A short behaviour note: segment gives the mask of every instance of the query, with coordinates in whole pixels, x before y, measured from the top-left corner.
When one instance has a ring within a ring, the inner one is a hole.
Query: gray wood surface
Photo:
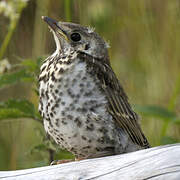
[[[0,179],[6,179],[10,180],[14,179],[21,180],[56,180],[77,180],[93,179],[104,180],[118,180],[116,179],[125,180],[140,180],[144,179],[159,180],[180,180],[180,144],[175,144],[173,145],[161,146],[153,148],[126,154],[106,157],[94,159],[84,160],[77,162],[68,163],[59,165],[49,166],[22,170],[12,171],[0,171]]]

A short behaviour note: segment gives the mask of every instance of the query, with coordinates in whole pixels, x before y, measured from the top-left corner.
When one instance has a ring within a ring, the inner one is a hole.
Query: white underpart
[[[105,97],[98,88],[95,83],[93,78],[87,74],[86,67],[86,63],[76,61],[76,63],[69,66],[68,72],[62,75],[61,87],[60,90],[58,87],[59,84],[49,79],[49,86],[51,83],[54,87],[53,90],[58,89],[63,92],[63,96],[61,97],[61,101],[65,102],[65,105],[61,105],[57,108],[55,108],[55,114],[51,120],[53,127],[49,126],[49,121],[44,120],[44,125],[45,129],[52,137],[57,137],[61,136],[64,140],[61,145],[67,149],[74,147],[79,150],[84,147],[90,145],[86,141],[81,138],[84,136],[88,139],[94,140],[94,144],[92,143],[90,151],[94,152],[94,148],[99,147],[103,148],[103,146],[107,146],[107,144],[101,145],[100,143],[99,145],[95,143],[99,138],[103,137],[103,134],[97,134],[96,131],[86,131],[87,126],[86,122],[88,116],[92,119],[89,119],[93,124],[96,129],[100,128],[106,124],[108,131],[108,135],[110,139],[114,139],[114,135],[113,131],[114,127],[112,125],[112,118],[107,111],[106,107],[107,101]],[[101,106],[97,107],[96,110],[97,113],[90,111],[91,103],[89,109],[86,113],[78,112],[76,110],[72,111],[67,111],[66,107],[70,107],[70,103],[74,105],[75,109],[84,107],[84,103],[92,101],[93,100],[101,104]],[[45,86],[39,88],[45,88],[48,90],[49,98],[48,102],[44,102],[45,107],[49,101],[50,104],[49,111],[51,113],[51,108],[57,103],[58,93],[56,98],[54,98],[52,92],[47,85],[40,83],[40,86]],[[80,94],[78,103],[75,103],[73,98],[69,95],[68,90],[70,90],[74,95]],[[79,128],[74,120],[77,116],[79,118],[82,124],[81,128]],[[90,96],[84,96],[83,94],[88,91],[88,93],[90,90],[93,94]],[[80,92],[80,84],[84,84],[84,92]],[[73,116],[73,120],[68,119],[67,116],[68,114]],[[62,120],[65,117],[67,124],[63,124]],[[56,119],[59,119],[59,126],[56,125]],[[58,78],[59,74],[55,72],[55,77]],[[62,116],[62,111],[66,112],[66,115]],[[83,76],[87,78],[86,81],[82,80]],[[77,79],[76,83],[72,84],[74,79]],[[78,136],[74,139],[74,134]],[[52,129],[55,129],[57,133],[54,134],[55,131]],[[90,85],[87,88],[87,83]],[[58,139],[54,138],[56,142]],[[63,137],[60,135],[63,134]]]
[[[83,77],[87,77],[86,83],[87,81],[88,83],[89,81],[90,85],[89,89],[85,87],[88,91],[93,91],[93,97],[86,97],[82,95],[80,96],[79,101],[76,105],[75,103],[74,106],[82,108],[85,102],[87,102],[91,100],[95,100],[102,104],[103,107],[107,102],[105,98],[101,93],[100,91],[96,91],[94,90],[95,86],[94,80],[92,78],[88,77],[86,70],[86,65],[85,63],[81,63],[73,67],[72,71],[62,78],[65,79],[69,78],[69,85],[66,89],[65,87],[62,87],[61,91],[64,92],[62,99],[62,101],[66,102],[67,106],[71,104],[72,103],[74,103],[72,98],[71,98],[67,92],[67,88],[68,89],[70,88],[73,94],[83,94],[80,92],[80,88],[79,84],[82,83],[86,86],[86,84],[83,80],[77,78],[77,77],[80,72],[82,78]],[[72,135],[75,133],[77,133],[77,130],[76,125],[73,123],[69,123],[69,127],[67,126],[63,127],[61,131],[65,131],[61,133],[65,134],[68,133],[67,136]],[[92,112],[89,111],[85,116],[84,113],[80,114],[79,115],[76,111],[72,111],[72,116],[77,117],[77,116],[81,117],[83,123],[87,118],[87,114],[91,114]],[[108,114],[106,113],[106,109],[102,107],[101,106],[98,110],[100,116],[101,115],[103,117],[108,117]],[[78,82],[73,85],[75,86],[72,86],[72,82],[75,76]],[[59,108],[58,110],[59,112],[64,111],[65,111],[65,106],[61,106],[61,111]],[[84,132],[78,132],[80,136],[81,135],[84,135]],[[88,136],[92,136],[92,132],[89,132]],[[57,117],[59,117],[62,115],[58,114],[57,113]],[[62,86],[64,85],[66,84],[62,84]],[[82,131],[80,130],[82,129],[78,130],[78,131]],[[69,133],[70,130],[70,135]]]
[[[59,51],[61,48],[60,43],[58,37],[57,37],[55,32],[53,30],[53,34],[56,45],[56,51]]]
[[[57,36],[56,37],[56,33],[51,29],[50,30],[53,34],[56,45],[56,50],[55,51],[51,56],[52,58],[56,56],[56,55],[60,53],[61,47],[60,42]]]

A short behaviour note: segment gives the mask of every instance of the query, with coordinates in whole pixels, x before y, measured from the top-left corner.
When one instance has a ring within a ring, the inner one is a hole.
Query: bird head
[[[66,49],[71,49],[82,52],[99,59],[105,58],[105,60],[108,56],[108,52],[107,49],[108,47],[106,42],[95,32],[91,29],[86,27],[80,26],[82,25],[66,22],[57,22],[49,17],[43,16],[42,18],[49,26],[54,36],[54,37],[56,44],[56,51],[62,53],[66,51],[68,50]]]

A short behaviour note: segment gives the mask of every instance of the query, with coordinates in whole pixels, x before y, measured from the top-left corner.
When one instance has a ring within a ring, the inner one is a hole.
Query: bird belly
[[[69,69],[60,76],[54,75],[56,80],[53,80],[50,78],[45,87],[49,97],[45,100],[41,100],[44,107],[44,125],[45,129],[61,147],[66,149],[73,153],[79,157],[95,157],[114,154],[113,153],[115,135],[114,123],[111,116],[107,111],[107,101],[103,93],[100,89],[98,85],[98,80],[94,79],[87,71],[85,62],[77,62],[77,64],[72,65]]]

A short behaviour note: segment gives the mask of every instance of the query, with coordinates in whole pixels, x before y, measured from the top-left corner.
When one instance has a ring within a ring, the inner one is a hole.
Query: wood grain
[[[115,180],[119,179],[124,180],[142,180],[146,179],[155,180],[180,180],[180,144],[174,144],[172,145],[160,146],[158,147],[142,150],[126,154],[119,155],[100,158],[94,159],[83,160],[78,162],[74,162],[58,165],[29,169],[13,171],[0,171],[0,179],[6,179],[10,180],[14,179],[19,180],[23,179],[30,180],[53,180],[57,179],[70,180],[85,180],[89,179],[108,180]]]

